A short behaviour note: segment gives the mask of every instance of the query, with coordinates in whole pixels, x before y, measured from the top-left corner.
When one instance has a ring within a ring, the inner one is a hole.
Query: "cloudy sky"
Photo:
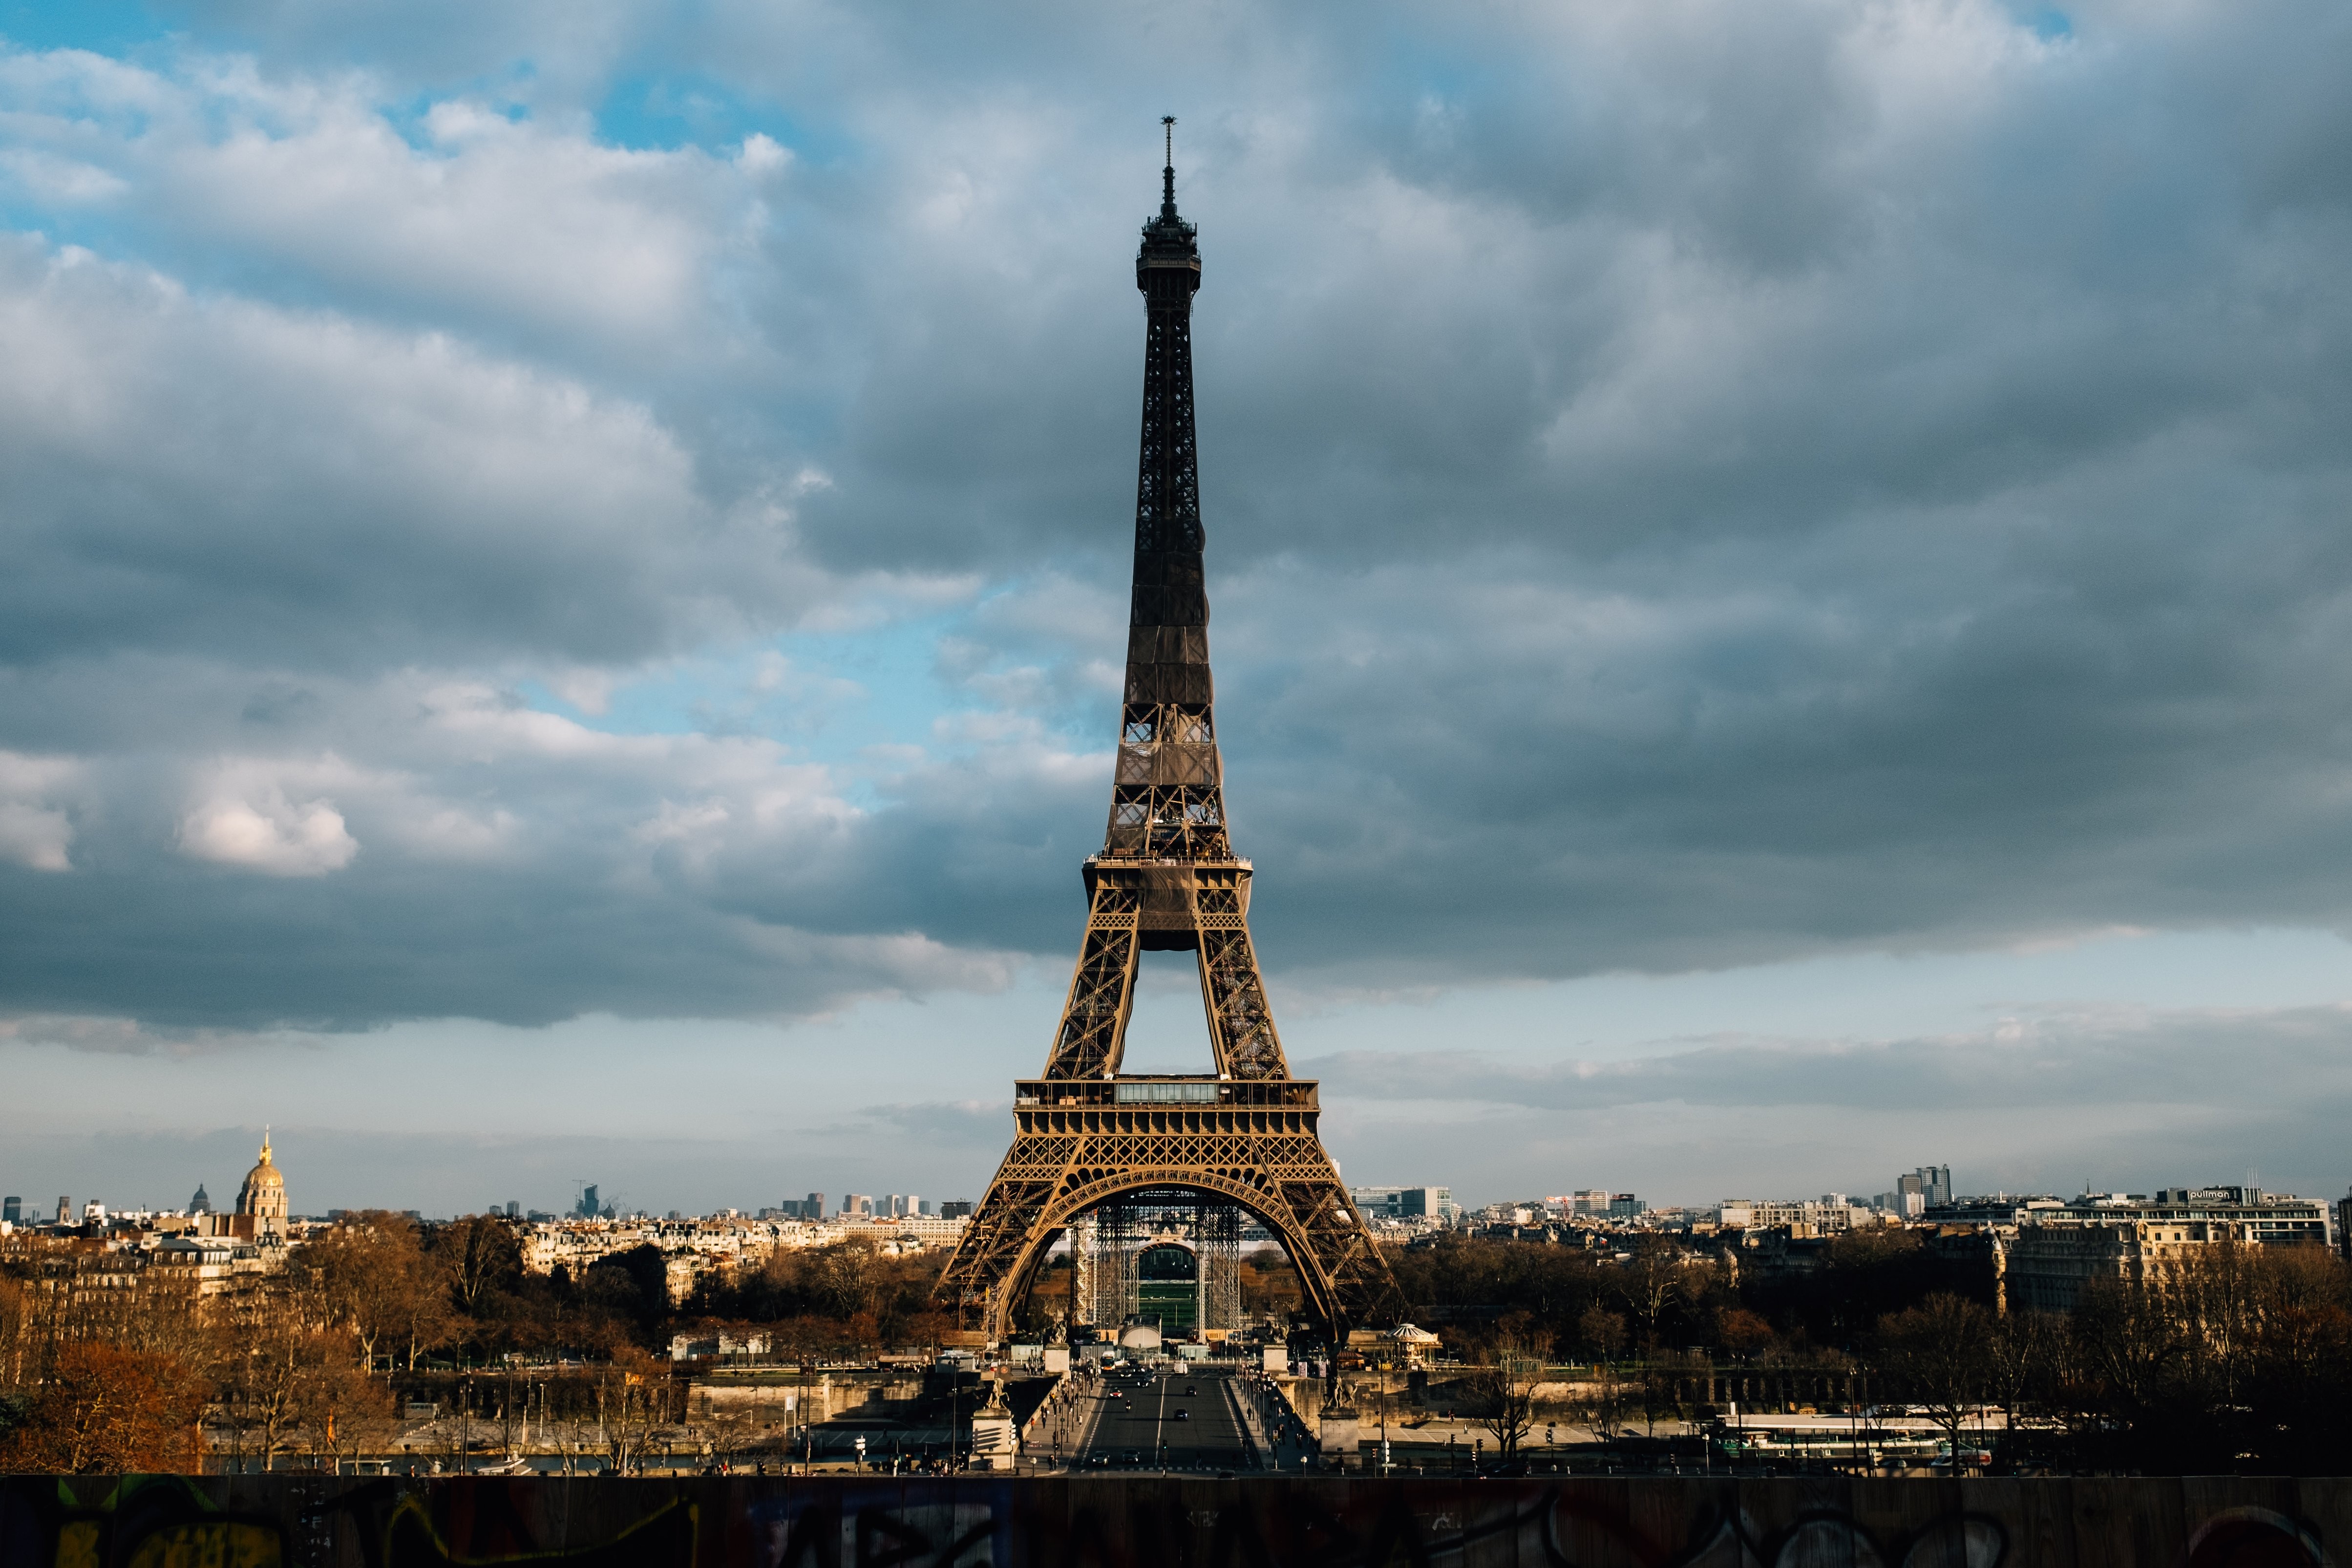
[[[1160,115],[1179,115],[1179,196],[1206,256],[1193,330],[1228,795],[1292,1062],[1325,1080],[1328,1137],[1350,1180],[1449,1183],[1474,1201],[1607,1185],[1662,1201],[1885,1189],[1899,1169],[1948,1162],[1964,1191],[2237,1180],[2335,1196],[2352,1094],[2352,11],[2264,0],[1501,4],[892,6],[789,0],[596,4],[0,4],[0,1188],[129,1203],[223,1194],[272,1123],[298,1208],[567,1204],[581,1178],[646,1208],[755,1205],[813,1189],[977,1196],[1007,1139],[1009,1079],[1041,1064],[1081,922],[1077,863],[1100,839],[1116,711],[1143,321],[1129,261],[1157,190]],[[1150,971],[1129,1063],[1196,1069],[1207,1051],[1181,971]]]

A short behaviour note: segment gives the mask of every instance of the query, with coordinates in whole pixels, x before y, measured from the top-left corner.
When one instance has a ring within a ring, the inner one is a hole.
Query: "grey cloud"
[[[2304,1115],[2352,1100],[2352,1070],[2340,1066],[2352,1041],[2352,1008],[2328,1007],[2270,1011],[2161,1012],[2105,1006],[2080,1011],[2043,1010],[2001,1020],[1978,1033],[1889,1041],[1728,1038],[1663,1043],[1654,1053],[1630,1059],[1531,1063],[1481,1052],[1342,1053],[1302,1064],[1302,1074],[1320,1078],[1349,1099],[1416,1102],[1475,1101],[1541,1110],[1597,1111],[1663,1102],[1721,1108],[1962,1111],[2170,1103],[2226,1111],[2278,1106],[2277,1086],[2293,1080]]]
[[[2083,926],[2347,922],[2343,693],[2352,337],[2342,288],[2346,25],[2256,6],[2082,12],[2074,40],[2044,40],[1990,7],[1815,6],[1702,26],[1672,8],[1441,16],[1400,8],[1381,27],[1242,6],[1144,47],[1128,21],[1048,5],[982,27],[815,6],[716,10],[673,28],[624,8],[553,50],[504,179],[577,176],[586,117],[616,79],[699,69],[799,139],[791,170],[762,184],[713,150],[633,164],[611,209],[669,226],[656,341],[518,309],[456,244],[376,273],[289,220],[209,226],[153,195],[157,151],[76,145],[132,187],[106,262],[20,237],[0,260],[14,377],[0,555],[0,745],[77,760],[71,873],[1,870],[12,1006],[235,1030],[421,1016],[794,1013],[870,991],[996,984],[1011,953],[1067,955],[1076,863],[1099,831],[1123,560],[1141,320],[1125,268],[1156,158],[1139,94],[1183,100],[1184,198],[1209,256],[1196,331],[1222,709],[1239,842],[1258,858],[1261,945],[1277,969],[1334,987],[1728,964],[1845,947],[1966,945]],[[573,665],[624,678],[667,654],[758,637],[873,585],[952,573],[983,585],[936,660],[965,725],[887,776],[800,773],[791,750],[469,751],[417,714],[436,684],[500,689]],[[379,96],[472,97],[543,37],[522,13],[433,29],[365,7],[331,38],[273,5],[215,25],[295,81],[362,40]],[[257,877],[184,852],[191,790],[226,758],[320,770],[330,754],[362,782],[284,797],[333,801],[359,849],[331,875]],[[469,859],[432,835],[489,835]]]
[[[933,1146],[943,1144],[981,1150],[1003,1142],[1009,1108],[1003,1104],[982,1104],[971,1102],[915,1102],[864,1107],[862,1121],[845,1129],[834,1129],[869,1135],[878,1132],[896,1137],[913,1137]]]
[[[602,735],[469,684],[311,682],[321,699],[302,726],[238,722],[236,684],[220,676],[146,694],[171,715],[134,750],[141,702],[110,715],[104,754],[84,764],[74,799],[79,827],[68,873],[0,868],[10,1005],[25,1012],[131,1015],[152,1028],[362,1027],[394,1019],[454,1015],[534,1024],[600,1009],[629,1016],[794,1016],[826,1010],[856,995],[1001,986],[1008,976],[1000,942],[948,946],[922,935],[906,886],[884,881],[869,891],[840,864],[877,818],[845,804],[830,774],[763,739]],[[214,853],[194,853],[187,824],[205,808],[279,816],[298,833],[305,813],[331,812],[353,847],[290,877],[264,819]],[[766,905],[748,911],[724,896],[729,880],[757,884]],[[225,760],[196,750],[207,735],[232,742],[241,754]]]
[[[82,1015],[52,1016],[30,1015],[0,1018],[0,1040],[31,1046],[55,1046],[79,1052],[103,1055],[188,1057],[247,1053],[259,1049],[314,1049],[316,1038],[285,1031],[262,1032],[218,1028],[158,1026],[134,1018]]]
[[[629,660],[674,647],[690,623],[702,633],[806,600],[820,580],[793,567],[782,519],[756,506],[721,515],[696,491],[689,456],[637,405],[430,336],[400,336],[236,302],[192,299],[156,279],[16,240],[0,256],[10,376],[0,457],[12,476],[6,529],[0,532],[0,655],[19,667],[132,648],[228,658],[276,671],[293,666],[352,670],[520,652],[590,661]]]
[[[2342,1066],[2352,1018],[2344,1008],[2168,1012],[2090,1006],[2025,1011],[1968,1033],[1891,1040],[1729,1037],[1657,1043],[1640,1059],[1542,1059],[1525,1052],[1341,1053],[1298,1064],[1323,1082],[1328,1138],[1362,1180],[1454,1180],[1458,1191],[1523,1196],[1604,1183],[1665,1202],[1705,1203],[1733,1194],[1800,1195],[1838,1186],[1861,1196],[1884,1190],[1892,1174],[1927,1161],[1951,1163],[1961,1191],[2078,1192],[2086,1184],[2131,1190],[2242,1179],[2251,1167],[2273,1188],[2328,1198],[2342,1185],[2340,1121],[2352,1109],[2352,1081]]]

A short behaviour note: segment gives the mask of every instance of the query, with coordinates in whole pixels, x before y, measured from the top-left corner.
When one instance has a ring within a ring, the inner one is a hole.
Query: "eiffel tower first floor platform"
[[[1319,1139],[1317,1084],[1311,1080],[1155,1077],[1027,1080],[1016,1083],[1013,1142],[944,1272],[939,1295],[968,1322],[997,1341],[1008,1337],[1016,1310],[1058,1237],[1084,1214],[1134,1194],[1176,1189],[1230,1202],[1253,1215],[1274,1236],[1298,1272],[1306,1308],[1335,1338],[1348,1328],[1392,1321],[1399,1309],[1394,1284]]]

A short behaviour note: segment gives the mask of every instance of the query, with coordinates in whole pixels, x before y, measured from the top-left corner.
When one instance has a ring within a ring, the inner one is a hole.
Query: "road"
[[[1093,1469],[1179,1469],[1213,1472],[1244,1470],[1252,1465],[1248,1444],[1234,1409],[1225,1371],[1188,1368],[1143,1375],[1110,1375],[1102,1380],[1077,1461],[1078,1468]]]

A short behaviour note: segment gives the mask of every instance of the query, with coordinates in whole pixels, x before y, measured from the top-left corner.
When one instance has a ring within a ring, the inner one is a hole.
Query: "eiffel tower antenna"
[[[1317,1084],[1291,1078],[1266,998],[1247,923],[1252,863],[1235,856],[1227,836],[1208,645],[1189,321],[1202,270],[1195,227],[1176,211],[1171,117],[1165,117],[1161,211],[1143,226],[1135,278],[1146,302],[1147,330],[1129,647],[1111,804],[1103,847],[1082,867],[1089,907],[1075,974],[1042,1077],[1015,1083],[1014,1142],[941,1277],[939,1295],[999,1341],[1056,1238],[1092,1214],[1189,1206],[1205,1230],[1212,1210],[1247,1212],[1276,1237],[1298,1272],[1307,1305],[1338,1345],[1347,1325],[1392,1317],[1400,1303],[1393,1279],[1319,1139]],[[1140,952],[1195,952],[1215,1074],[1131,1076],[1119,1072]],[[1118,1222],[1087,1232],[1122,1234]]]

